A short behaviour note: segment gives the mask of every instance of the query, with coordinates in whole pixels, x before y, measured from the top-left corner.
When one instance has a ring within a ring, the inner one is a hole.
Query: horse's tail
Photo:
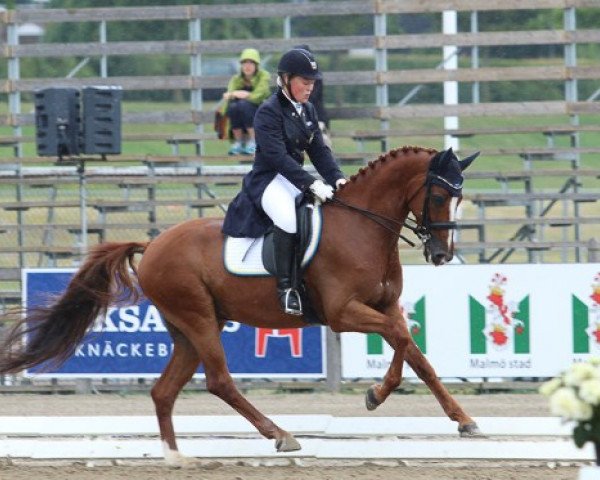
[[[138,294],[137,283],[129,273],[129,267],[136,273],[133,258],[135,254],[144,252],[149,243],[107,243],[99,244],[91,250],[85,262],[75,274],[64,293],[51,305],[35,308],[13,325],[0,346],[0,373],[16,372],[48,362],[45,367],[49,368],[58,366],[68,359],[99,316],[103,317],[112,301],[137,300]]]

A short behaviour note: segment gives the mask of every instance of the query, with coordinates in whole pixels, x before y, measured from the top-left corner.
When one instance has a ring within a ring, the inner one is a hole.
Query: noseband
[[[334,205],[342,206],[358,213],[377,223],[414,248],[416,244],[400,233],[402,228],[406,228],[412,231],[417,237],[422,244],[426,244],[431,238],[432,234],[432,230],[451,229],[456,229],[457,225],[455,221],[441,222],[432,222],[430,218],[429,207],[432,186],[434,182],[451,192],[450,188],[456,188],[448,180],[432,171],[430,166],[425,182],[407,201],[408,206],[411,202],[424,187],[426,191],[422,213],[422,224],[418,224],[415,220],[407,218],[403,223],[396,220],[379,214],[347,203],[335,197],[330,200]]]

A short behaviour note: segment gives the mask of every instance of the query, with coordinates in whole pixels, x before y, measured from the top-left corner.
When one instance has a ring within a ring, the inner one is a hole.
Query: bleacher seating
[[[126,91],[171,91],[186,99],[184,108],[164,110],[162,102],[150,111],[122,111],[124,155],[67,158],[53,165],[54,159],[34,156],[34,112],[15,106],[15,100],[56,84],[57,78],[27,78],[11,67],[1,89],[12,104],[0,116],[0,236],[2,243],[0,267],[0,291],[15,292],[21,276],[13,273],[23,266],[76,265],[86,244],[107,240],[148,239],[174,223],[202,215],[221,215],[228,201],[238,190],[241,177],[250,167],[251,157],[226,155],[226,141],[215,148],[216,137],[212,129],[214,104],[198,102],[200,90],[226,84],[229,76],[205,77],[197,68],[199,55],[229,55],[247,46],[247,39],[199,41],[193,32],[204,13],[213,18],[231,18],[228,5],[162,6],[151,9],[123,8],[78,9],[74,17],[68,10],[18,10],[0,17],[0,31],[32,21],[58,26],[63,22],[137,22],[162,18],[167,22],[190,22],[189,37],[156,41],[153,37],[124,43],[112,41],[62,44],[60,50],[50,43],[7,45],[0,52],[0,61],[29,62],[47,56],[51,58],[145,56],[170,54],[189,57],[190,72],[155,76],[64,78],[60,84],[74,89],[91,84],[120,85]],[[343,55],[356,49],[373,48],[378,60],[372,68],[348,71],[325,71],[325,85],[340,92],[346,87],[370,89],[376,93],[376,102],[346,104],[334,95],[330,97],[331,134],[337,159],[348,174],[386,150],[408,144],[442,146],[445,135],[460,141],[459,155],[471,153],[483,144],[481,158],[468,172],[456,249],[463,261],[585,261],[590,249],[588,240],[598,233],[598,169],[600,126],[593,117],[600,111],[600,102],[575,96],[495,101],[481,99],[456,105],[392,101],[391,88],[430,84],[440,89],[446,81],[460,81],[463,88],[481,82],[559,82],[565,87],[597,81],[599,69],[585,64],[569,64],[563,52],[552,59],[553,65],[526,64],[450,69],[400,68],[393,61],[394,50],[406,48],[429,55],[447,46],[447,36],[436,32],[400,34],[376,32],[372,35],[334,35],[309,39],[314,50]],[[457,31],[461,54],[476,60],[475,47],[480,45],[497,49],[531,44],[566,50],[581,44],[596,46],[599,41],[597,30],[569,28],[565,21],[562,28],[531,30],[516,25],[514,31]],[[251,15],[291,18],[298,16],[329,18],[348,15],[370,15],[373,19],[415,13],[439,14],[447,8],[442,2],[349,2],[298,5],[272,4],[267,12],[249,5],[235,9]],[[542,8],[562,10],[566,19],[576,9],[593,8],[589,0],[549,1]],[[289,38],[259,39],[267,56],[277,54],[297,42]],[[524,6],[513,2],[479,6],[484,10],[520,10]],[[456,0],[451,7],[457,11],[477,15],[470,0]],[[458,129],[441,128],[443,117],[456,115],[461,121]],[[85,193],[83,211],[80,189]]]

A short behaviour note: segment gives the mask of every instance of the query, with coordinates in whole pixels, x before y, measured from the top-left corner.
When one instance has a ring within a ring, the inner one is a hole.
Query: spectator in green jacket
[[[240,60],[240,73],[233,76],[229,82],[227,90],[223,95],[225,102],[223,110],[229,118],[234,141],[228,153],[232,155],[254,155],[256,147],[253,124],[256,111],[259,105],[270,96],[270,74],[260,68],[260,54],[256,49],[248,48],[241,53]]]

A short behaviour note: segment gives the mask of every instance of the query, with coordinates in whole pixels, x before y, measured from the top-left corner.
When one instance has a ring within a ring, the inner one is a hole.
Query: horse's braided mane
[[[358,172],[350,177],[348,183],[355,182],[360,177],[364,175],[368,172],[374,169],[379,165],[391,159],[394,159],[400,156],[403,156],[409,153],[418,153],[424,151],[430,154],[438,153],[436,149],[417,146],[405,146],[407,145],[391,150],[386,153],[382,154],[374,161],[369,161],[365,167],[360,168]],[[345,184],[341,186],[343,188],[348,184]]]

